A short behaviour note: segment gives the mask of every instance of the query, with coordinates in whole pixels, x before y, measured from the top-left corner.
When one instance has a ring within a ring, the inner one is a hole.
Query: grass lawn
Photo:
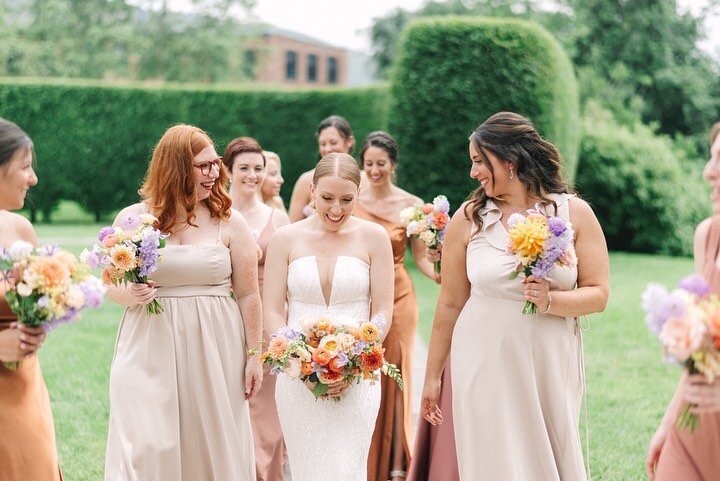
[[[605,313],[590,317],[591,328],[584,335],[587,372],[587,397],[590,437],[590,463],[593,480],[641,481],[645,479],[644,470],[645,448],[674,389],[679,373],[678,368],[662,365],[659,344],[647,333],[639,306],[639,295],[648,281],[658,280],[672,286],[693,268],[691,259],[616,253],[611,256],[612,287],[610,303]],[[87,313],[83,320],[52,333],[40,355],[53,406],[61,462],[67,481],[102,480],[108,410],[107,383],[116,329],[123,310],[109,301],[102,310]],[[37,225],[37,231],[42,241],[52,240],[77,253],[90,242],[100,226],[87,224],[76,226]],[[421,317],[420,336],[428,340],[438,287],[411,268],[418,296]],[[488,396],[493,394],[489,385]]]

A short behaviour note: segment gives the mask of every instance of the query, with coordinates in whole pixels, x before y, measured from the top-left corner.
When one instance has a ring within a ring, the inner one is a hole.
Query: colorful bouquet
[[[684,365],[689,374],[703,374],[711,383],[720,373],[720,300],[715,294],[711,295],[709,286],[703,278],[697,275],[692,275],[683,279],[677,288],[671,291],[659,284],[649,283],[642,295],[641,304],[646,314],[645,321],[650,331],[658,337],[663,346],[667,361]],[[686,403],[681,410],[677,422],[678,428],[694,431],[699,423],[698,417],[691,412],[692,404]]]
[[[402,391],[403,381],[398,368],[384,359],[384,349],[378,341],[382,327],[386,321],[383,316],[376,316],[371,320],[363,323],[358,327],[324,318],[308,318],[302,321],[302,329],[296,330],[288,326],[282,328],[272,335],[266,352],[262,354],[261,361],[271,366],[271,374],[285,373],[291,378],[315,383],[313,391],[316,397],[324,396],[328,390],[328,385],[344,379],[352,383],[358,383],[362,380],[369,380],[372,384],[379,379],[378,370],[394,379]]]
[[[444,242],[446,228],[449,221],[449,215],[450,205],[445,195],[439,195],[434,198],[433,203],[420,204],[408,207],[400,211],[400,221],[402,226],[405,227],[408,237],[416,236],[428,247],[440,251]],[[441,261],[438,261],[434,263],[434,272],[439,273],[441,269]]]
[[[538,205],[533,209],[529,210],[527,216],[518,213],[512,214],[508,220],[509,234],[508,251],[516,256],[518,263],[515,271],[510,275],[509,279],[516,279],[521,272],[527,277],[533,275],[539,279],[547,279],[555,266],[562,266],[573,267],[577,265],[577,260],[574,247],[574,232],[570,223],[559,217],[549,217],[541,213]],[[536,305],[527,300],[522,312],[526,314],[534,314],[538,311]]]
[[[71,322],[80,318],[81,311],[89,307],[96,308],[102,306],[105,290],[100,280],[89,274],[89,269],[78,262],[73,254],[54,246],[36,248],[30,243],[23,241],[15,241],[9,248],[0,250],[0,269],[2,280],[10,286],[5,295],[11,309],[18,317],[18,322],[30,327],[41,327],[46,331],[52,330],[63,324]],[[19,362],[2,363],[9,369],[18,369]]]
[[[86,249],[82,252],[80,257],[83,262],[94,268],[100,266],[104,268],[102,272],[102,279],[105,284],[113,284],[117,285],[125,282],[148,283],[148,276],[157,270],[157,264],[160,259],[159,249],[165,247],[165,236],[152,226],[158,220],[149,213],[139,215],[129,215],[123,219],[119,226],[111,226],[103,227],[99,233],[98,238],[101,244],[94,244],[90,250]],[[164,310],[156,299],[145,306],[149,314],[159,314]]]

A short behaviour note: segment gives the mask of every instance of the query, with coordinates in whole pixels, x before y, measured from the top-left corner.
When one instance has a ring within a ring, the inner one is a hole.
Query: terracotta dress
[[[368,481],[386,481],[392,468],[393,426],[395,422],[396,399],[397,393],[401,392],[403,400],[402,410],[404,431],[403,440],[405,455],[405,468],[410,465],[411,454],[412,418],[411,397],[412,391],[411,378],[412,368],[411,364],[419,314],[416,297],[411,278],[404,266],[404,258],[408,244],[408,240],[405,228],[396,223],[374,215],[358,205],[355,209],[355,216],[375,222],[383,226],[389,233],[393,249],[395,274],[393,318],[391,327],[383,343],[386,359],[399,367],[405,384],[403,392],[399,391],[396,383],[387,376],[381,376],[381,405],[372,440],[368,462]]]
[[[700,414],[700,426],[692,433],[678,429],[674,423],[660,455],[656,472],[656,481],[713,481],[720,480],[720,412]],[[705,248],[705,264],[703,270],[703,274],[710,284],[713,293],[720,294],[720,270],[716,264],[720,253],[720,216],[715,216],[712,220]]]
[[[0,364],[0,481],[58,481],[62,479],[57,456],[54,425],[49,396],[42,374],[38,357],[34,355],[22,362],[18,370],[8,370]],[[17,319],[10,310],[0,285],[0,330],[6,329],[9,323]]]
[[[260,390],[249,402],[255,449],[255,460],[257,481],[284,481],[284,471],[285,447],[275,400],[275,389],[277,376],[270,374],[269,366],[265,365],[262,385]],[[270,239],[275,229],[273,222],[275,211],[274,208],[267,223],[258,236],[258,243],[263,252],[263,256],[258,262],[258,272],[260,291],[262,292],[264,273],[265,256]],[[264,340],[270,339],[268,333],[264,332]]]

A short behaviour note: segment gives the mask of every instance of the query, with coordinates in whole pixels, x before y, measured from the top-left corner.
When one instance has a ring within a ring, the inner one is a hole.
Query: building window
[[[328,84],[336,84],[338,80],[337,77],[337,59],[333,57],[328,57]]]
[[[286,51],[286,79],[293,80],[297,78],[297,56],[296,52],[292,51]]]
[[[242,73],[245,78],[251,80],[256,80],[257,60],[257,51],[249,49],[243,52],[243,59],[241,67]]]
[[[307,78],[309,82],[317,82],[317,55],[313,54],[308,55],[308,59]]]

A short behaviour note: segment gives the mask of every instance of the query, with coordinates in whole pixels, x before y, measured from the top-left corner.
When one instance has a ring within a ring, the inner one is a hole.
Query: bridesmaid
[[[270,151],[262,151],[267,163],[265,171],[265,178],[260,187],[262,201],[269,206],[286,212],[284,202],[280,195],[280,190],[284,182],[281,172],[281,162],[278,154]]]
[[[359,154],[359,161],[368,181],[368,187],[360,191],[359,202],[354,215],[379,224],[387,230],[391,239],[394,256],[395,288],[392,326],[383,344],[387,361],[396,364],[401,370],[405,384],[404,392],[399,390],[396,383],[386,376],[381,377],[382,392],[381,403],[368,461],[368,481],[397,481],[405,478],[410,464],[412,427],[411,388],[411,363],[418,319],[417,301],[412,281],[404,265],[405,253],[409,243],[414,260],[420,271],[427,277],[439,283],[439,275],[435,273],[433,263],[427,258],[428,250],[422,242],[415,237],[409,242],[406,231],[400,223],[399,214],[402,209],[423,201],[395,185],[398,151],[397,143],[387,132],[377,131],[368,135]]]
[[[317,129],[317,138],[320,157],[323,157],[330,153],[341,153],[352,154],[354,148],[355,140],[350,125],[347,120],[340,116],[333,115],[321,121]],[[309,216],[312,212],[310,190],[314,172],[313,168],[300,176],[296,182],[292,194],[288,213],[291,222],[299,221]]]
[[[270,207],[261,201],[259,193],[265,179],[266,161],[260,146],[254,139],[247,137],[239,137],[230,142],[224,152],[223,161],[231,176],[231,190],[232,206],[242,214],[253,232],[262,251],[262,256],[258,262],[258,276],[260,292],[262,293],[265,255],[272,233],[280,226],[290,223],[285,211]],[[255,450],[256,477],[258,481],[283,481],[285,452],[284,441],[275,403],[275,390],[276,376],[269,375],[269,367],[264,367],[263,384],[257,395],[250,400],[250,412]],[[264,340],[269,340],[268,332],[263,332]]]
[[[608,296],[608,257],[603,232],[589,204],[569,194],[560,172],[561,157],[555,146],[541,138],[528,119],[510,112],[501,112],[487,119],[470,137],[471,177],[481,184],[451,219],[443,249],[442,284],[432,331],[422,403],[423,416],[432,424],[441,424],[443,416],[436,404],[441,390],[441,371],[450,352],[453,366],[452,390],[455,433],[460,479],[477,481],[586,480],[578,427],[584,382],[581,333],[577,317],[604,310]],[[577,268],[556,268],[548,281],[533,277],[509,280],[516,266],[515,256],[507,251],[507,219],[513,214],[537,207],[546,214],[572,221],[575,231],[574,247],[578,258]],[[536,304],[538,315],[521,314],[526,300]]]
[[[688,376],[684,373],[676,392],[666,411],[660,426],[650,442],[646,465],[648,476],[651,481],[714,481],[720,479],[720,461],[718,457],[720,450],[720,378],[709,385],[702,376]],[[696,228],[694,246],[696,272],[704,276],[710,284],[712,292],[720,295],[720,176],[720,121],[713,126],[710,139],[711,149],[711,156],[704,169],[704,176],[712,188],[711,198],[713,210],[713,216],[702,221]],[[681,405],[686,402],[695,403],[700,417],[700,426],[694,433],[678,430],[675,424]]]
[[[37,352],[46,337],[42,329],[29,328],[16,324],[16,316],[10,309],[4,295],[8,287],[0,277],[0,362],[22,361],[18,370],[9,370],[0,364],[0,481],[58,481],[62,479],[56,450],[55,433],[49,395],[43,378]],[[36,185],[38,181],[33,168],[34,151],[32,141],[16,124],[0,118],[0,226],[0,248],[5,248],[15,241],[22,240],[37,245],[37,237],[31,224],[24,217],[7,211],[22,209],[28,189]]]
[[[177,125],[167,130],[156,146],[140,193],[143,201],[121,210],[114,222],[121,225],[129,214],[151,213],[159,219],[155,227],[169,235],[151,285],[139,284],[109,288],[107,296],[127,308],[120,325],[109,379],[110,416],[105,473],[105,481],[218,480],[255,481],[254,453],[247,401],[260,389],[263,372],[257,355],[246,356],[249,347],[257,347],[261,340],[261,307],[257,279],[257,259],[254,241],[247,223],[239,213],[231,209],[231,199],[225,190],[228,174],[208,135],[200,129],[189,125]],[[145,306],[156,297],[165,311],[156,315],[147,314]]]

